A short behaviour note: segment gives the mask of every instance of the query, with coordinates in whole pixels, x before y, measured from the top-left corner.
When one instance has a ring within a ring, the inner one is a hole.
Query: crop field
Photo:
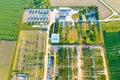
[[[108,63],[110,74],[111,77],[110,80],[120,80],[120,33],[118,32],[106,32],[108,33],[104,33],[104,39],[106,52]]]
[[[115,10],[119,13],[120,13],[120,9],[119,4],[120,0],[103,0]]]
[[[14,62],[13,71],[17,72],[18,73],[24,73],[28,74],[29,80],[38,80],[39,78],[43,78],[44,76],[44,58],[46,51],[46,33],[38,30],[22,30],[20,33],[19,39],[18,43]]]
[[[82,1],[84,0],[50,0],[51,4],[51,6],[89,6],[94,5],[98,6],[98,7],[100,18],[104,18],[110,15],[111,13],[106,7],[97,0],[89,0],[91,1],[86,0]],[[113,2],[113,1],[112,0],[112,2]]]
[[[1,41],[0,44],[0,80],[8,80],[9,71],[11,64],[14,51],[15,45],[15,41]]]
[[[82,50],[82,55],[81,59],[83,63],[82,65],[83,73],[83,80],[96,80],[94,79],[99,80],[107,80],[106,77],[107,75],[105,73],[105,69],[104,65],[105,67],[103,60],[102,52],[101,49],[97,48],[87,47],[83,47]]]
[[[18,34],[18,28],[20,24],[22,19],[21,20],[22,16],[22,12],[24,8],[25,7],[27,2],[29,2],[29,0],[0,0],[0,11],[1,9],[0,14],[0,39],[11,40],[15,40],[17,38]]]
[[[107,32],[116,32],[120,31],[120,21],[115,21],[113,22],[104,22],[100,23],[100,26],[104,28],[102,29],[105,30]]]

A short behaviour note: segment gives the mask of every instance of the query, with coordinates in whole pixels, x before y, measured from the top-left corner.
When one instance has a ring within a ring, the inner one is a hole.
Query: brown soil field
[[[103,0],[115,10],[119,13],[120,13],[120,0]]]
[[[15,41],[2,41],[0,45],[0,80],[8,80],[9,70],[11,65],[13,53],[14,53]]]
[[[101,19],[105,18],[111,14],[111,11],[108,10],[110,9],[108,9],[102,4],[97,0],[89,0],[91,1],[85,0],[50,0],[52,6],[89,6],[94,5],[98,6],[100,18]]]

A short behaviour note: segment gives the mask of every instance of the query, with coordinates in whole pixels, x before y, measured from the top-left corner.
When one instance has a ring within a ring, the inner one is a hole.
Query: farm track
[[[77,57],[78,64],[77,62],[78,72],[78,77],[77,75],[78,79],[82,80],[82,76],[83,78],[82,74],[83,76],[82,71],[80,67],[82,66],[82,60],[81,62],[80,58],[82,54],[82,46],[78,46],[77,49],[77,54],[78,52]]]
[[[110,10],[112,11],[112,15],[109,16],[102,21],[108,22],[109,21],[113,21],[120,20],[120,18],[116,19],[109,19],[113,16],[117,16],[115,15],[120,16],[117,11],[116,11],[110,6],[105,2],[103,1],[105,0],[99,0],[100,2]]]
[[[120,0],[103,0],[103,1],[112,7],[116,12],[120,13],[120,4],[119,6]]]

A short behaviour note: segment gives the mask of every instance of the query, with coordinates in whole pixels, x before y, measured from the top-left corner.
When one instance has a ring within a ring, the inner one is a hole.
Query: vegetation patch
[[[104,32],[119,32],[120,30],[120,21],[115,21],[113,22],[104,22],[100,23],[100,25],[103,29]]]
[[[118,19],[120,17],[118,16],[113,16],[109,19]]]
[[[22,15],[22,12],[25,7],[30,4],[30,1],[28,0],[17,0],[13,1],[7,0],[1,0],[0,3],[0,11],[1,9],[0,16],[0,39],[9,40],[16,40],[18,36],[19,31],[18,28],[20,25],[22,18],[21,20]]]
[[[60,39],[59,43],[62,44],[63,43],[64,44],[68,44],[68,43],[72,44],[77,43],[94,43],[92,42],[97,43],[101,43],[101,37],[99,29],[99,25],[93,24],[88,23],[90,22],[85,22],[81,23],[83,22],[77,23],[76,21],[75,26],[67,26],[67,25],[63,27],[61,26],[59,22],[54,23],[51,27],[50,32],[50,36],[49,36],[51,39],[51,35],[54,33],[58,33],[60,38]],[[54,25],[56,25],[57,23],[57,27],[54,27]]]
[[[120,63],[119,65],[120,61],[120,33],[118,32],[108,32],[104,33],[104,40],[106,52],[106,54],[108,62],[108,67],[110,72],[110,76],[111,76],[110,80],[119,80],[120,78]]]

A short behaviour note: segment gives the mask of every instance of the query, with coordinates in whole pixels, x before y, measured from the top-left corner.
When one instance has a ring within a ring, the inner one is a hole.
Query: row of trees
[[[48,0],[33,0],[33,8],[41,8],[39,7],[44,8],[50,8],[50,1]]]

